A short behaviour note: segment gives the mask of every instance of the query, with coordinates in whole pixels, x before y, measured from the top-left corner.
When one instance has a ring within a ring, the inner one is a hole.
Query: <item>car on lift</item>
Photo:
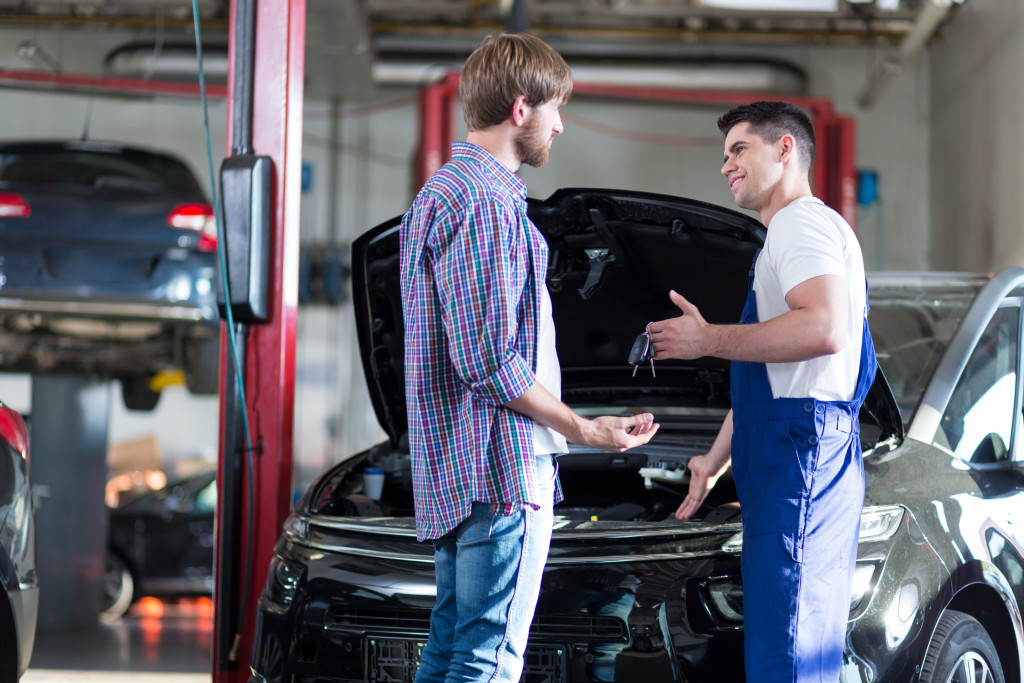
[[[214,578],[214,536],[217,490],[215,470],[202,470],[157,489],[129,495],[109,512],[107,568],[103,584],[104,590],[101,615],[105,620],[117,619],[127,613],[133,603],[143,596],[172,597],[208,596],[212,594]]]
[[[666,294],[673,288],[694,303],[710,323],[738,321],[752,260],[766,233],[759,221],[738,212],[689,199],[627,191],[568,189],[529,203],[529,214],[551,247],[548,275],[566,403],[588,415],[652,411],[662,427],[649,444],[616,454],[574,445],[557,462],[566,500],[555,507],[554,531],[525,659],[523,681],[743,681],[742,511],[731,478],[724,475],[694,519],[680,522],[672,514],[688,491],[687,461],[709,449],[730,406],[730,364],[715,358],[658,362],[656,371],[635,374],[626,361],[632,342],[649,321],[679,315]],[[1020,606],[1024,600],[1024,456],[1020,374],[1024,268],[1014,267],[993,276],[947,273],[878,273],[870,275],[870,323],[881,367],[860,415],[866,487],[842,672],[842,681],[1020,681],[1024,642]],[[260,600],[251,661],[251,683],[315,680],[324,683],[412,680],[427,634],[435,595],[432,545],[416,541],[403,374],[403,324],[400,295],[398,218],[368,231],[353,244],[353,290],[362,362],[376,413],[390,439],[329,469],[307,489],[283,527]],[[387,473],[379,499],[365,497],[360,473],[370,466]]]
[[[5,589],[0,595],[0,681],[14,683],[25,672],[29,664],[34,646],[39,603],[39,585],[36,567],[34,507],[29,478],[29,437],[25,422],[17,411],[0,402],[0,547],[0,577]]]
[[[168,153],[113,143],[85,141],[13,141],[0,144],[0,369],[15,372],[84,373],[120,379],[125,406],[131,409],[153,410],[159,398],[158,374],[183,372],[188,390],[198,394],[215,394],[218,388],[219,330],[214,287],[217,236],[213,210],[202,188],[184,161]]]

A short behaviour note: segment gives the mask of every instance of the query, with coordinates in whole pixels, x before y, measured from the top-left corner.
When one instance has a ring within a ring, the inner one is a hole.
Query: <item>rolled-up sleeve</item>
[[[465,214],[452,216],[453,223],[446,232],[449,238],[446,245],[440,245],[434,263],[434,275],[440,300],[443,323],[449,344],[450,361],[460,380],[484,401],[498,405],[506,403],[524,393],[535,382],[535,372],[516,347],[519,330],[519,304],[529,269],[521,223],[518,216],[498,199],[487,197],[470,203]]]

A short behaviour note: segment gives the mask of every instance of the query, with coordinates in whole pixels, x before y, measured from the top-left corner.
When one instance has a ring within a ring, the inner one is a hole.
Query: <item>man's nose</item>
[[[564,131],[564,127],[559,113],[556,113],[556,117],[555,122],[553,128],[554,134],[560,134]]]
[[[731,158],[727,157],[724,162],[722,166],[720,172],[727,177],[729,173],[736,169],[736,165]]]

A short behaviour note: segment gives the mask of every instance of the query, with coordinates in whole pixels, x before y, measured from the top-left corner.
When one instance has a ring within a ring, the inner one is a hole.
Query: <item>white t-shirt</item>
[[[784,298],[792,288],[812,278],[823,275],[836,275],[847,279],[850,317],[846,345],[835,354],[799,362],[765,364],[774,397],[813,398],[829,401],[848,401],[853,398],[859,371],[864,319],[866,315],[866,293],[863,257],[856,235],[842,217],[815,197],[805,196],[796,200],[780,211],[770,221],[764,246],[755,266],[754,286],[759,321],[765,321],[790,311]]]
[[[557,398],[561,399],[561,373],[556,348],[556,337],[550,298],[547,288],[541,286],[541,308],[539,318],[539,327],[537,343],[537,366],[536,381]],[[537,455],[567,453],[567,443],[565,437],[555,430],[534,422],[533,431],[534,453]]]

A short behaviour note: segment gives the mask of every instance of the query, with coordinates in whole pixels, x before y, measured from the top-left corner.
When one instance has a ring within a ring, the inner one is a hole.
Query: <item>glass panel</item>
[[[952,395],[935,437],[935,442],[950,449],[958,458],[977,463],[989,463],[1007,460],[1015,414],[1018,358],[1019,307],[1001,307],[990,321],[977,344]]]
[[[200,190],[187,168],[175,160],[159,155],[96,152],[42,149],[35,151],[21,151],[0,155],[0,180],[23,185],[55,185],[102,189],[110,189],[143,193],[178,192],[194,194]]]
[[[869,274],[870,315],[869,322],[879,363],[898,403],[905,424],[909,424],[937,364],[978,290],[988,279],[945,279],[940,275],[915,279],[906,277],[888,278],[883,273]]]

